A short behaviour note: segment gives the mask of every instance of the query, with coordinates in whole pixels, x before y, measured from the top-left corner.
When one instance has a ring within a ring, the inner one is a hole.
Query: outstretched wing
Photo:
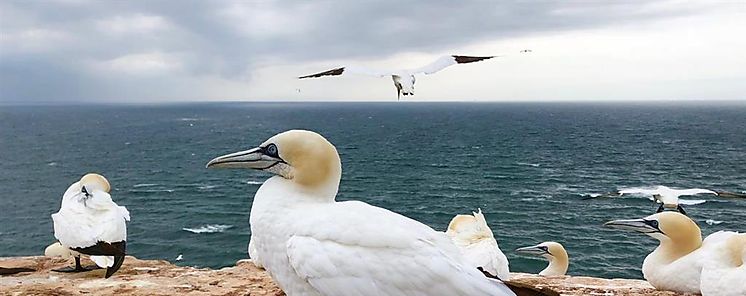
[[[691,195],[704,194],[712,194],[717,195],[717,192],[711,190],[698,188],[692,188],[694,189],[678,190],[675,192],[681,196]]]
[[[679,204],[686,205],[696,205],[701,204],[706,202],[706,200],[693,200],[683,199],[679,199]]]
[[[345,74],[356,74],[374,76],[378,77],[382,77],[387,76],[393,74],[389,72],[357,66],[349,66],[345,67],[341,67],[322,72],[317,73],[298,77],[298,79],[317,78],[327,76],[339,76]]]
[[[463,64],[476,62],[485,60],[493,58],[498,56],[483,56],[485,57],[469,56],[452,55],[441,57],[435,61],[425,66],[415,69],[409,71],[414,74],[421,73],[428,74],[432,74],[444,69],[449,66],[459,64]]]

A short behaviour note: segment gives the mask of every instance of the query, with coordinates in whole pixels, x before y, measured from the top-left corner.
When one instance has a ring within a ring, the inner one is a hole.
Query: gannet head
[[[515,250],[518,253],[544,257],[550,261],[550,265],[539,274],[549,276],[564,275],[569,267],[569,256],[565,249],[560,243],[554,242],[544,242],[537,245],[519,248]]]
[[[607,227],[625,230],[629,230],[643,233],[659,240],[664,255],[669,255],[673,259],[683,256],[700,247],[702,243],[701,231],[695,222],[686,216],[677,212],[661,212],[641,219],[621,220],[615,220],[603,224]]]
[[[322,136],[312,131],[300,130],[291,130],[276,135],[254,148],[217,157],[208,162],[206,168],[248,168],[266,171],[280,176],[313,191],[323,190],[328,191],[333,189],[334,196],[338,187],[341,175],[341,162],[336,148]]]
[[[493,233],[487,224],[483,214],[479,208],[477,212],[473,212],[473,215],[458,215],[453,218],[449,224],[446,234],[454,240],[458,241],[459,243],[468,244],[474,243],[487,238],[494,238]]]
[[[92,191],[98,190],[109,193],[111,188],[110,184],[106,178],[99,174],[94,173],[90,173],[85,175],[80,179],[79,183],[81,187],[81,192],[90,194]]]

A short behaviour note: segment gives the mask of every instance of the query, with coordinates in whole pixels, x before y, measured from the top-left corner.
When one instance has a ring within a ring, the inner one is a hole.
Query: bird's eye
[[[265,147],[265,154],[269,155],[267,156],[278,157],[278,150],[275,144],[269,144],[269,145]]]
[[[652,227],[658,229],[659,229],[659,222],[656,220],[646,220],[646,223]]]

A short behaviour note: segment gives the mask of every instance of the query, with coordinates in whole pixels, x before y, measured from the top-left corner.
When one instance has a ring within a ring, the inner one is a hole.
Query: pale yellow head
[[[81,178],[79,182],[81,187],[85,187],[87,191],[91,192],[94,190],[99,190],[109,193],[111,188],[110,184],[106,178],[99,174],[94,173],[90,173],[85,175]]]
[[[543,257],[549,260],[549,265],[543,270],[539,274],[543,276],[558,276],[565,275],[569,266],[569,256],[563,245],[557,242],[547,241],[534,246],[523,247],[516,250],[519,253]]]
[[[655,214],[649,216],[641,219],[623,220],[608,221],[605,225],[612,228],[635,231],[646,234],[659,240],[661,255],[665,257],[669,260],[674,260],[692,252],[700,247],[702,243],[701,231],[695,222],[686,216],[677,212],[668,211]]]
[[[487,224],[485,218],[480,209],[477,212],[473,212],[473,215],[458,215],[453,218],[449,224],[446,234],[453,238],[464,242],[471,243],[485,239],[491,238],[495,237]]]
[[[341,176],[341,162],[336,148],[322,136],[312,131],[300,130],[291,130],[276,135],[262,143],[259,147],[218,157],[212,160],[207,164],[207,168],[248,168],[262,170],[273,173],[291,181],[310,191],[318,191],[328,194],[336,195],[337,190]]]

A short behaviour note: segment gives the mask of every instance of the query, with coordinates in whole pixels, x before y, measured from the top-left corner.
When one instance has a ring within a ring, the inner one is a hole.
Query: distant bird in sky
[[[377,70],[356,66],[349,66],[341,67],[326,71],[299,77],[299,79],[316,78],[327,76],[337,76],[345,74],[360,74],[380,77],[391,76],[394,84],[397,90],[397,100],[400,100],[401,95],[414,95],[415,75],[422,74],[432,74],[442,70],[451,65],[471,63],[485,60],[493,58],[498,56],[471,56],[451,55],[441,57],[433,62],[420,68],[390,71],[385,71]]]

